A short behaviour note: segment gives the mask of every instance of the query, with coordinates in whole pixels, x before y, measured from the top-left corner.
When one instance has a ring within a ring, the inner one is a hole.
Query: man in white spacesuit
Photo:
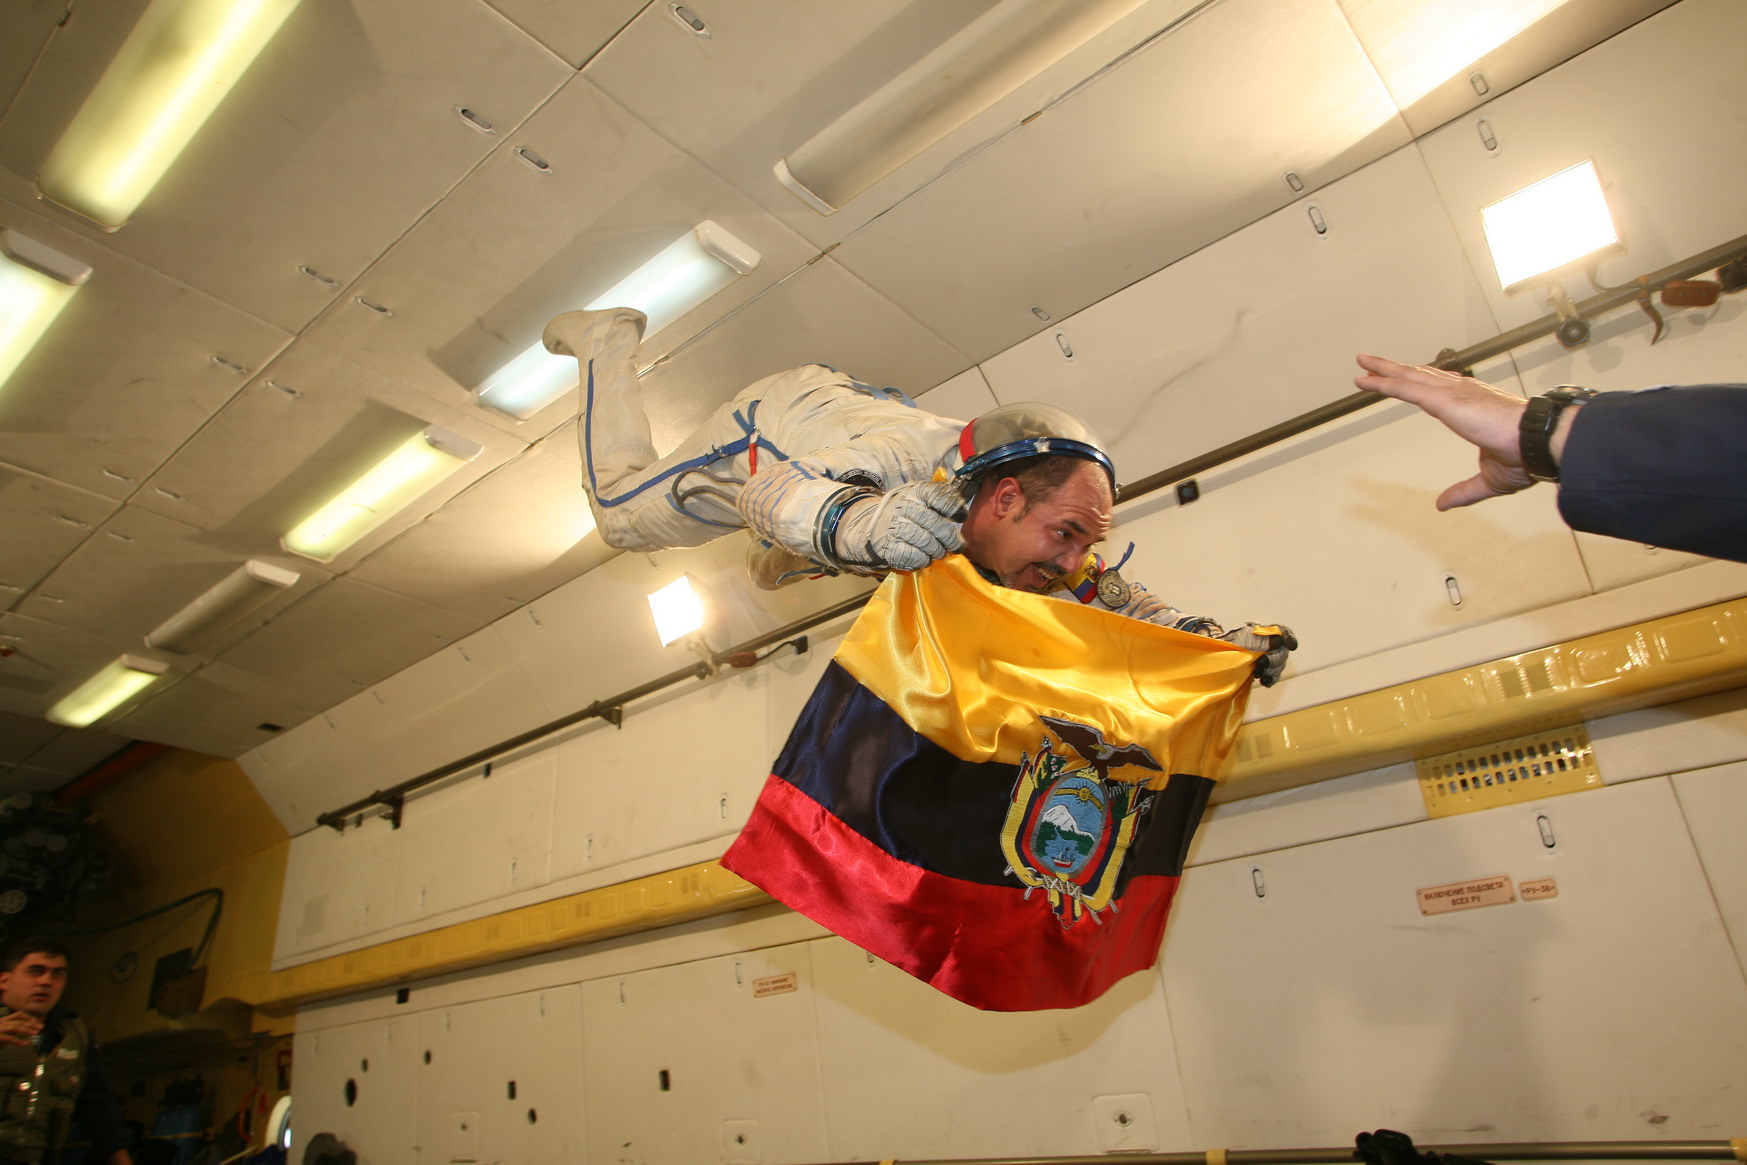
[[[646,318],[630,308],[560,314],[545,329],[547,350],[578,358],[583,405],[579,431],[590,503],[605,542],[617,548],[642,551],[701,545],[740,527],[753,530],[748,570],[764,588],[824,573],[878,574],[914,569],[959,550],[992,582],[1017,589],[1055,594],[1264,653],[1256,673],[1265,686],[1277,681],[1296,642],[1286,628],[1248,624],[1227,633],[1209,618],[1185,615],[1104,564],[1092,548],[1110,528],[1115,482],[1113,466],[1089,429],[1066,411],[1040,404],[1006,406],[966,423],[923,412],[894,390],[873,388],[825,366],[807,365],[750,384],[665,458],[656,456],[633,362]]]

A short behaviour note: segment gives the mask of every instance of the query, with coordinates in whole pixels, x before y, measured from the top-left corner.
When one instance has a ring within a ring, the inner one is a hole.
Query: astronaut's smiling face
[[[1058,488],[1040,500],[1029,499],[1018,479],[1009,477],[985,485],[974,498],[963,526],[964,553],[974,564],[994,574],[1003,587],[1043,593],[1083,564],[1094,545],[1103,539],[1111,525],[1112,495],[1107,477],[1097,464],[1084,460]]]

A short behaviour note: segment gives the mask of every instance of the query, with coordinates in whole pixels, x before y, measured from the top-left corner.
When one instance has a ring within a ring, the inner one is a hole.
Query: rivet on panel
[[[472,108],[463,106],[455,106],[455,113],[471,127],[487,135],[495,135],[495,128],[492,122]]]
[[[626,995],[624,983],[621,981],[618,986],[619,1002],[622,1004],[626,1003]]]
[[[1030,310],[1033,315],[1042,322],[1047,323],[1053,322],[1053,316],[1040,306],[1033,306]]]
[[[531,622],[538,628],[543,629],[543,625],[538,618],[536,612],[531,608],[527,608],[526,612]]]
[[[1542,845],[1549,850],[1557,847],[1557,839],[1551,821],[1546,813],[1537,814],[1536,823]]]
[[[1064,333],[1057,332],[1055,336],[1058,347],[1066,359],[1073,360],[1075,356],[1074,349]]]
[[[517,1098],[517,1088],[515,1080],[512,1080],[507,1082],[507,1095],[508,1099],[513,1100]]]
[[[112,469],[108,467],[103,467],[101,471],[103,475],[112,479],[132,484],[135,479],[118,471]]]
[[[52,603],[60,604],[65,602],[64,598],[51,594],[40,592],[36,596],[37,599]]]
[[[1484,96],[1489,93],[1490,89],[1489,83],[1482,72],[1476,71],[1467,78],[1477,95]]]
[[[182,501],[186,500],[184,496],[170,490],[160,487],[154,487],[154,492],[166,498],[177,501]]]
[[[525,146],[515,148],[515,154],[525,163],[537,171],[546,174],[551,174],[553,170],[549,163]]]
[[[733,968],[734,974],[734,979],[737,986],[743,985],[742,974],[742,966],[740,962],[736,961]]]
[[[457,653],[464,663],[471,663],[473,662],[466,652],[463,646],[457,645],[456,648]]]
[[[518,874],[518,860],[512,859],[509,870],[509,880],[511,884],[515,884]]]
[[[392,310],[386,306],[358,294],[355,298],[357,303],[385,317],[393,315]]]
[[[1305,188],[1305,184],[1302,178],[1297,172],[1291,171],[1286,171],[1283,176],[1285,182],[1293,192],[1302,192]]]
[[[214,364],[240,375],[245,374],[249,371],[243,366],[214,353],[210,358]]]
[[[1255,895],[1258,899],[1262,899],[1266,897],[1266,891],[1265,884],[1262,872],[1258,866],[1252,869],[1252,883]]]
[[[89,529],[89,523],[63,514],[56,514],[56,520],[62,523],[78,528],[85,529]]]
[[[1316,234],[1321,237],[1326,237],[1329,230],[1328,224],[1319,207],[1311,204],[1307,209],[1307,216]]]
[[[707,24],[688,8],[678,3],[670,3],[667,10],[683,25],[690,31],[700,37],[708,38],[710,34]]]
[[[1453,607],[1460,607],[1463,602],[1463,598],[1458,579],[1452,574],[1445,574],[1443,580],[1447,598]]]
[[[728,798],[724,796],[719,800],[719,815],[721,820],[727,820],[728,812]]]
[[[267,379],[265,383],[267,387],[293,399],[300,399],[302,395],[300,391],[272,379]]]
[[[1476,130],[1482,145],[1489,153],[1496,153],[1499,148],[1499,141],[1488,119],[1482,116],[1475,123]]]
[[[300,265],[297,270],[302,274],[330,288],[338,288],[338,282],[322,272],[307,265]]]

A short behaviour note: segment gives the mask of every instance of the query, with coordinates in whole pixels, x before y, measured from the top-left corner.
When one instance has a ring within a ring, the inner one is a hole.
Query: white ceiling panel
[[[921,392],[964,370],[973,361],[828,257],[812,263],[735,315],[731,325],[711,330],[643,375],[642,387],[658,448],[670,448],[696,429],[717,406],[757,379],[811,362],[826,363],[871,384],[896,386],[908,392]]]
[[[491,475],[366,560],[350,576],[436,606],[487,621],[506,614],[617,554],[593,533],[594,526],[575,453],[565,447],[574,437],[574,426],[567,427]]]
[[[278,725],[278,730],[303,721],[320,710],[309,702],[260,677],[222,664],[210,664],[159,694],[150,697],[134,711],[110,725],[113,730],[137,738],[226,757],[239,755],[275,737],[277,730],[263,725]]]
[[[1120,479],[1128,483],[1353,392],[1354,354],[1363,349],[1416,362],[1485,339],[1499,330],[1473,278],[1379,281],[1378,269],[1451,272],[1464,270],[1465,258],[1417,151],[1397,153],[1083,311],[982,365],[1002,403],[1039,399],[1073,409],[1108,442]],[[1307,213],[1314,203],[1330,230],[1318,236]],[[1292,373],[1283,375],[1278,353],[1292,352]],[[1056,335],[1065,337],[1075,356],[1065,359]],[[1254,272],[1252,279],[1230,279],[1232,272]]]
[[[667,11],[668,5],[647,0],[485,0],[493,7],[570,64],[579,67],[601,49],[644,7],[659,10],[666,19],[678,21]]]
[[[0,615],[0,647],[12,649],[0,658],[0,710],[41,717],[59,700],[124,653],[168,663],[175,657],[145,649],[143,644],[117,644],[114,639],[10,612]],[[152,686],[154,695],[180,680],[183,674],[173,665]]]
[[[393,311],[387,317],[349,301],[338,304],[308,335],[450,405],[473,408],[470,389],[536,342],[551,315],[585,306],[704,219],[712,219],[762,254],[758,268],[649,339],[643,357],[653,359],[726,315],[812,258],[816,250],[579,77],[515,134],[356,285],[357,293]],[[483,408],[478,414],[526,439],[546,434],[577,408],[571,395],[524,423]],[[518,150],[526,150],[548,168],[536,169]]]
[[[72,0],[14,0],[0,8],[0,116],[5,111],[23,85],[31,69],[59,23],[71,8]]]
[[[39,742],[29,756],[15,771],[0,780],[24,779],[26,788],[58,788],[104,761],[132,742],[126,737],[98,729],[68,729],[36,721],[50,730],[52,736]],[[17,718],[0,712],[5,719],[0,731],[8,730]]]
[[[0,546],[5,548],[0,560],[0,610],[13,606],[66,556],[74,551],[116,508],[117,502],[62,484],[0,465]]]
[[[46,746],[58,736],[69,730],[43,720],[0,710],[0,772],[11,766],[19,765],[29,761],[33,754]]]
[[[9,768],[0,768],[0,796],[7,796],[21,792],[53,792],[69,780],[66,774],[29,765],[20,765]]]
[[[1226,0],[1190,20],[1082,92],[895,208],[843,244],[832,256],[972,356],[984,359],[1038,331],[1037,306],[1058,320],[1286,204],[1295,197],[1282,174],[1294,171],[1311,190],[1407,142],[1407,130],[1333,0]]]
[[[342,571],[520,452],[524,443],[485,424],[474,411],[457,410],[378,376],[307,341],[300,341],[243,391],[149,481],[138,497],[138,504],[221,536],[225,543],[251,553],[277,553],[279,538],[402,442],[429,424],[439,425],[486,446],[481,453],[327,565]]]
[[[568,66],[478,0],[331,0],[300,5],[113,243],[135,257],[293,331],[304,325],[522,120],[573,73]],[[0,165],[32,178],[131,23],[136,4],[110,9],[83,6],[59,33],[0,128]],[[484,134],[455,111],[469,107],[495,126],[499,134]],[[326,275],[331,285],[299,272],[304,265]]]
[[[328,708],[478,629],[482,623],[342,576],[325,585],[227,652],[220,663],[273,681],[312,708]]]
[[[0,201],[0,223],[94,267],[93,273],[0,393],[0,460],[108,497],[124,499],[244,384],[243,370],[259,367],[288,342],[288,334],[226,304],[57,226],[11,203]]]
[[[143,637],[239,567],[252,554],[216,536],[130,504],[109,519],[16,607],[24,615],[133,643],[129,650],[179,659],[174,652],[147,651]],[[261,551],[255,557],[302,575],[298,583],[280,591],[238,624],[200,645],[199,656],[215,655],[332,577],[313,563],[286,554]]]
[[[1670,0],[1438,0],[1432,3],[1404,4],[1397,0],[1338,0],[1413,132],[1421,135],[1554,66],[1674,2]]]
[[[1503,293],[1481,227],[1478,209],[1585,158],[1594,160],[1626,250],[1599,263],[1599,279],[1613,286],[1739,236],[1747,229],[1740,207],[1747,175],[1747,75],[1738,67],[1739,47],[1747,41],[1747,5],[1727,0],[1686,0],[1556,70],[1497,99],[1482,110],[1499,148],[1486,150],[1469,118],[1424,137],[1418,144],[1502,326],[1515,327],[1550,311],[1543,288],[1531,287],[1512,297]],[[1581,274],[1564,280],[1573,300],[1594,294]],[[1693,100],[1694,78],[1703,78],[1703,100]]]

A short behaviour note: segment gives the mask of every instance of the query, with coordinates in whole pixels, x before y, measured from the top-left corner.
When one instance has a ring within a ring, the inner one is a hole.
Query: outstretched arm
[[[1370,354],[1360,354],[1356,360],[1367,373],[1354,379],[1357,387],[1416,405],[1479,449],[1479,471],[1473,476],[1448,487],[1437,497],[1437,509],[1446,510],[1525,489],[1534,484],[1521,459],[1519,425],[1527,403],[1521,398],[1469,377],[1429,366],[1411,366]],[[1549,445],[1555,464],[1559,463],[1572,421],[1582,405],[1573,405],[1564,409]]]

